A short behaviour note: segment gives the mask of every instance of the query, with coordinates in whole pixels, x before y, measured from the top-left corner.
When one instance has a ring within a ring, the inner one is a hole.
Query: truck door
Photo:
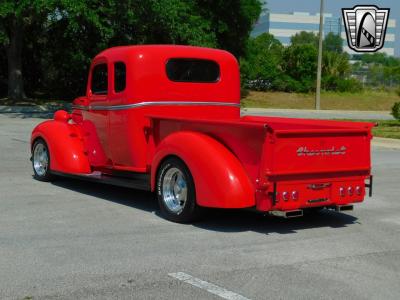
[[[134,165],[131,158],[132,152],[132,143],[136,143],[133,138],[133,133],[128,121],[130,113],[133,113],[128,109],[118,109],[116,110],[110,110],[110,141],[113,145],[112,152],[113,167],[120,170],[131,167]],[[114,61],[110,63],[110,74],[112,85],[109,97],[110,103],[115,107],[127,106],[127,67],[124,60],[120,60],[116,57]]]
[[[85,119],[91,121],[96,131],[97,137],[103,150],[105,155],[108,160],[107,164],[111,164],[111,153],[109,141],[109,99],[110,88],[109,79],[109,67],[105,58],[96,60],[92,66],[89,81],[87,95],[89,102],[90,108],[86,113]]]
[[[145,142],[141,139],[143,136],[143,129],[139,124],[137,117],[137,110],[128,108],[131,103],[129,97],[129,84],[132,72],[132,67],[128,68],[126,58],[116,56],[110,59],[109,66],[109,76],[111,79],[111,88],[108,98],[110,105],[113,109],[109,110],[109,142],[112,146],[111,152],[112,154],[113,169],[121,171],[142,172],[146,171],[145,161],[145,157],[138,158],[142,152],[139,151],[145,147]]]

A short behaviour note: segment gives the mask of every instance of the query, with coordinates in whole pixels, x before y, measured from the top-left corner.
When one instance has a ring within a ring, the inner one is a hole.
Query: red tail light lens
[[[289,199],[289,193],[285,191],[285,192],[282,193],[282,197],[284,201],[288,201]]]
[[[353,192],[353,187],[349,186],[351,187],[348,187],[348,195],[351,196],[352,196],[354,191]]]
[[[362,191],[361,187],[360,186],[356,186],[355,191],[357,195],[361,195]]]
[[[298,200],[299,196],[299,195],[298,191],[292,191],[292,199],[294,200]]]
[[[345,196],[345,191],[344,187],[340,187],[339,192],[340,196],[343,197]]]

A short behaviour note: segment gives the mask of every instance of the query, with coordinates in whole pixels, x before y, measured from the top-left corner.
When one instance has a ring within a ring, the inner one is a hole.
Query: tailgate
[[[366,171],[370,169],[370,142],[371,138],[370,129],[362,128],[316,129],[303,129],[275,130],[267,135],[266,147],[264,148],[265,158],[265,170],[268,175],[285,175],[315,173],[342,172],[353,171]]]

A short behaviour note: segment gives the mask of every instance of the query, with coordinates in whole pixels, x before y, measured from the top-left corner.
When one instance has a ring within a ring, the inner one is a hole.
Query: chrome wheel
[[[164,176],[162,184],[162,199],[168,209],[172,212],[176,214],[180,214],[183,210],[188,197],[187,184],[185,177],[181,170],[177,168],[173,167],[168,170],[167,171]]]
[[[36,174],[41,177],[45,176],[47,174],[49,163],[49,156],[48,151],[45,145],[41,142],[40,142],[35,145],[35,147],[33,153],[33,167]]]
[[[162,215],[167,219],[174,222],[183,223],[189,223],[200,219],[204,211],[203,208],[197,205],[195,187],[193,178],[189,169],[183,161],[177,157],[170,157],[165,159],[158,169],[157,175],[156,188],[158,201]]]

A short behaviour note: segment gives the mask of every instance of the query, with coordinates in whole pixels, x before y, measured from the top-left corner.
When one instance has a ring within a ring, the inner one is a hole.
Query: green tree
[[[197,6],[196,8],[204,19],[210,21],[210,29],[216,37],[217,47],[228,50],[238,57],[244,55],[248,38],[251,31],[261,12],[262,4],[265,4],[265,1],[255,0],[196,0]]]
[[[323,53],[323,55],[322,72],[323,76],[330,76],[339,77],[346,76],[350,73],[351,69],[351,67],[349,61],[349,55],[346,53],[341,53],[329,51],[327,51]]]
[[[289,76],[300,84],[296,84],[293,89],[302,92],[309,92],[314,88],[316,76],[317,66],[317,50],[315,46],[311,44],[295,44],[285,48],[283,55],[283,64],[282,64],[285,74]]]
[[[128,0],[124,1],[72,0],[64,0],[57,3],[56,9],[49,14],[48,21],[41,32],[43,43],[37,43],[41,53],[41,59],[36,62],[41,64],[43,72],[41,83],[45,97],[55,97],[63,99],[70,99],[85,92],[85,84],[91,59],[98,53],[108,47],[130,44],[147,43],[157,37],[158,32],[154,30],[150,31],[147,27],[152,28],[154,15],[151,19],[150,1]],[[144,22],[147,18],[150,22]]]
[[[283,47],[279,40],[275,39],[270,33],[264,33],[255,38],[248,39],[247,52],[246,57],[240,60],[242,79],[243,82],[253,82],[253,88],[261,90],[265,90],[268,88],[275,89],[277,81],[280,77],[282,72],[281,68]]]
[[[391,113],[394,118],[400,121],[400,102],[396,102],[396,104],[395,102],[392,108],[392,112]]]
[[[107,6],[102,6],[100,1],[70,0],[22,0],[18,1],[10,0],[5,0],[0,3],[0,43],[4,51],[6,52],[8,72],[7,80],[8,86],[8,98],[15,100],[26,98],[25,93],[25,86],[24,82],[26,71],[32,76],[29,81],[40,82],[42,78],[35,76],[46,72],[40,72],[40,66],[43,61],[42,57],[38,55],[39,49],[42,50],[44,55],[47,49],[53,50],[61,48],[66,44],[62,39],[72,31],[79,31],[79,27],[86,25],[83,23],[91,24],[90,28],[96,27],[105,36],[110,35],[109,25],[106,18],[102,18],[108,13]],[[46,35],[61,23],[68,23],[69,25],[66,32],[58,32],[58,35],[50,39]],[[67,42],[72,44],[81,42],[80,36],[76,36]],[[26,61],[29,68],[24,68],[24,61]],[[64,56],[58,56],[58,60],[66,58]],[[65,78],[58,78],[62,83]],[[33,62],[26,58],[34,58]]]
[[[344,92],[344,91],[353,92],[360,91],[362,87],[361,83],[357,79],[353,78],[348,78],[351,70],[351,66],[349,62],[349,55],[346,53],[341,53],[330,51],[323,52],[322,75],[322,88],[326,90],[332,90]]]
[[[291,45],[301,45],[310,44],[316,47],[318,46],[318,42],[319,40],[318,35],[312,32],[302,31],[298,33],[297,33],[290,38],[291,42]]]
[[[6,69],[7,71],[7,60],[5,56],[6,55],[0,55],[0,99],[2,95],[6,95],[7,93],[7,75],[5,71]],[[2,46],[0,46],[0,53],[4,51],[2,51]]]
[[[389,56],[385,53],[378,53],[358,55],[355,58],[358,62],[352,66],[353,72],[365,75],[367,84],[374,88],[379,87],[385,88],[386,87],[392,88],[400,84],[400,59],[396,57]]]
[[[323,50],[326,51],[330,51],[340,53],[344,52],[343,51],[343,41],[340,35],[335,34],[331,32],[329,32],[325,37],[323,43]]]
[[[203,46],[216,47],[216,37],[211,27],[211,20],[203,18],[200,14],[197,4],[193,1],[169,0],[159,0],[157,1],[150,1],[149,9],[152,13],[154,17],[152,21],[148,25],[152,26],[152,30],[149,30],[148,34],[152,35],[152,40],[156,43],[189,44]]]
[[[25,32],[29,30],[32,25],[36,22],[42,22],[44,21],[48,11],[52,4],[51,1],[30,0],[22,0],[18,1],[12,0],[2,0],[0,3],[0,44],[5,52],[7,58],[8,80],[8,96],[12,99],[18,99],[25,98],[22,64],[22,53],[24,44]]]
[[[3,0],[0,4],[0,50],[7,51],[8,71],[8,98],[17,99],[25,97],[24,86],[25,73],[30,76],[25,82],[36,82],[31,90],[37,90],[39,85],[47,96],[62,96],[69,99],[82,90],[87,76],[87,68],[92,57],[101,50],[113,46],[131,44],[164,43],[197,45],[222,48],[230,51],[238,56],[243,54],[250,31],[261,10],[261,2],[257,0],[233,0],[229,1],[193,0],[128,0],[124,1],[105,0]],[[24,62],[29,63],[29,68],[23,68]]]
[[[378,53],[368,54],[364,54],[360,56],[360,59],[362,63],[367,64],[376,64],[388,66],[400,66],[400,59],[392,56],[388,56],[386,53],[382,52],[376,52]]]

